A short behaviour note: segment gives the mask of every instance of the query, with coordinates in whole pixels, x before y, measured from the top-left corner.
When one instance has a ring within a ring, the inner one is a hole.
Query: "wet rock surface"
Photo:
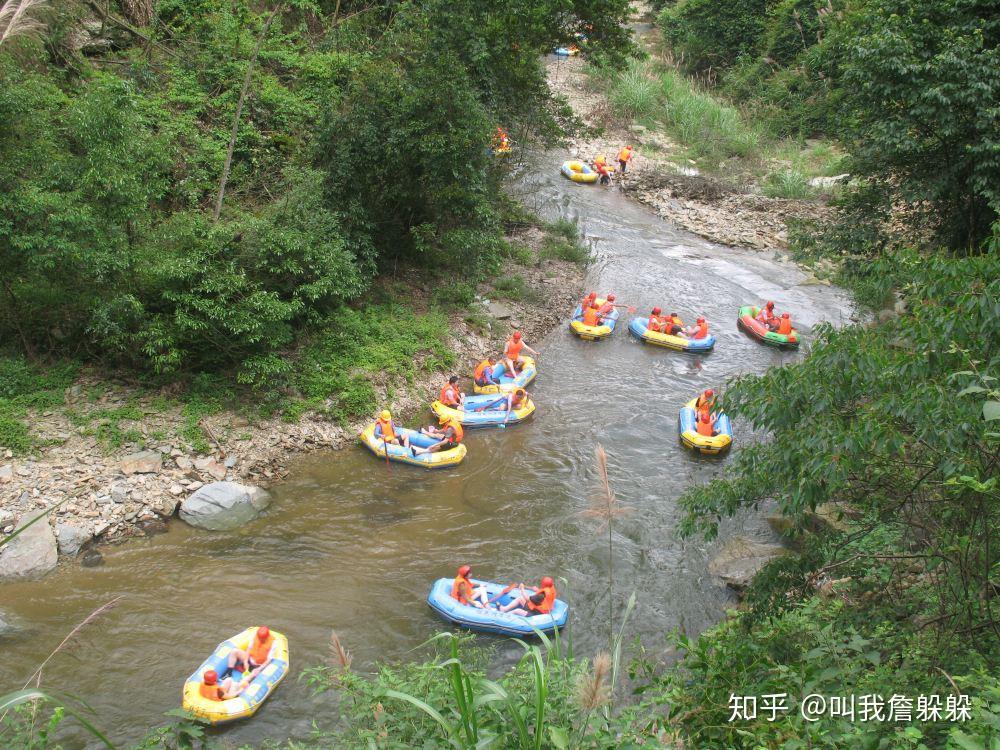
[[[24,515],[14,530],[25,529],[17,537],[0,548],[0,580],[34,577],[45,573],[56,567],[58,556],[57,541],[51,525],[43,519],[35,523],[30,522],[37,517],[38,512]]]
[[[270,496],[260,488],[229,482],[216,482],[204,486],[182,502],[180,508],[180,518],[191,525],[210,530],[230,530],[238,528],[257,517],[270,503]]]
[[[710,572],[721,579],[726,585],[738,592],[744,590],[763,566],[772,560],[787,553],[787,549],[780,545],[760,542],[738,535],[730,538],[710,561],[708,567]]]

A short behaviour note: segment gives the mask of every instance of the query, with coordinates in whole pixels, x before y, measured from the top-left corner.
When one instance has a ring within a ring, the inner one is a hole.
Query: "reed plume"
[[[594,658],[591,671],[579,675],[575,688],[576,701],[581,710],[589,712],[601,707],[610,701],[611,693],[608,681],[612,666],[611,654],[601,651]]]
[[[329,655],[326,662],[339,673],[343,673],[349,671],[351,666],[353,657],[343,646],[336,631],[332,629],[329,644]]]
[[[12,39],[19,36],[23,37],[38,36],[46,29],[45,23],[37,18],[38,13],[48,8],[48,0],[6,0],[0,7],[0,46]]]

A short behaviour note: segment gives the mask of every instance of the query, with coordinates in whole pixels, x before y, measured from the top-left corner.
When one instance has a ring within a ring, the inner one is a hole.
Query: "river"
[[[314,698],[297,678],[300,668],[323,661],[331,629],[336,629],[362,671],[376,659],[403,659],[443,626],[423,602],[430,582],[468,561],[478,577],[528,581],[546,573],[567,579],[561,593],[571,602],[571,632],[577,654],[591,654],[607,640],[607,540],[581,512],[595,492],[594,447],[599,442],[607,448],[611,486],[631,512],[614,523],[614,564],[619,612],[631,590],[638,591],[638,606],[626,629],[655,653],[666,645],[663,633],[680,625],[693,635],[719,620],[734,600],[706,569],[715,544],[676,538],[677,498],[686,487],[717,475],[728,460],[689,455],[677,442],[677,408],[698,391],[741,373],[762,371],[803,356],[760,346],[735,329],[736,308],[744,303],[773,298],[806,334],[819,321],[845,322],[849,306],[843,291],[810,283],[794,265],[754,252],[716,246],[668,225],[614,190],[572,184],[558,175],[559,153],[544,154],[516,183],[525,202],[547,217],[575,220],[595,252],[587,286],[646,311],[656,304],[689,320],[704,312],[719,340],[714,352],[701,358],[642,345],[626,333],[627,314],[609,341],[585,343],[561,327],[531,345],[540,350],[538,379],[531,389],[538,411],[528,424],[468,435],[468,459],[457,469],[434,473],[395,464],[391,470],[358,446],[297,460],[289,479],[274,488],[274,502],[268,513],[238,533],[209,533],[175,522],[168,533],[103,550],[106,564],[92,570],[69,564],[43,580],[0,586],[0,608],[26,627],[19,635],[0,640],[0,691],[17,688],[65,634],[94,608],[120,594],[124,599],[46,667],[43,686],[84,698],[96,711],[95,722],[120,743],[132,742],[179,704],[183,680],[219,641],[250,624],[268,624],[290,638],[292,673],[255,718],[219,731],[232,743],[259,742],[263,737],[308,739],[313,718],[322,724],[335,721],[329,697]],[[722,537],[735,532],[762,537],[769,533],[759,516],[750,514],[725,524]],[[86,739],[69,723],[68,747],[82,746]],[[734,425],[736,446],[748,438],[746,430]]]

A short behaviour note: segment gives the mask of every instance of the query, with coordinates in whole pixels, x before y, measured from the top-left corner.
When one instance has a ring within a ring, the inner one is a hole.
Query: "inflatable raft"
[[[762,323],[755,319],[761,308],[752,306],[744,306],[739,309],[738,318],[738,326],[753,338],[765,344],[782,348],[797,348],[799,344],[798,332],[793,328],[790,334],[784,335],[772,331]]]
[[[715,455],[727,451],[732,443],[733,432],[729,416],[719,413],[716,425],[719,434],[709,437],[698,433],[696,427],[696,416],[695,405],[697,401],[697,396],[680,409],[678,426],[681,441],[686,447],[704,454]]]
[[[582,339],[592,341],[606,338],[612,334],[619,318],[619,312],[617,308],[613,308],[611,312],[606,315],[602,324],[597,326],[587,326],[582,321],[582,306],[578,304],[569,325],[571,330]],[[599,308],[606,302],[605,298],[594,300]]]
[[[451,597],[452,579],[441,578],[434,583],[427,599],[429,606],[444,619],[453,624],[473,631],[494,633],[512,636],[529,636],[535,634],[535,630],[548,634],[555,630],[564,628],[568,618],[569,607],[562,599],[556,599],[551,613],[529,617],[500,612],[496,609],[482,609],[469,605],[464,605]],[[496,597],[506,587],[502,584],[472,579],[474,586],[486,586],[490,599]],[[511,601],[516,592],[508,592],[497,599],[496,604],[503,606]]]
[[[458,420],[466,428],[497,426],[519,423],[534,414],[535,406],[530,397],[519,407],[508,414],[506,407],[507,394],[483,394],[467,396],[463,403],[464,409],[459,410],[446,406],[438,400],[432,403],[431,408],[439,417],[444,416]],[[486,407],[480,411],[476,410],[481,407]]]
[[[408,449],[400,445],[384,443],[380,437],[374,436],[375,424],[373,421],[360,435],[360,442],[384,461],[387,448],[389,461],[405,463],[430,469],[445,468],[457,465],[464,459],[467,451],[466,446],[462,444],[440,451],[415,455]],[[410,429],[396,427],[401,435],[408,436],[411,444],[420,447],[428,447],[440,441]]]
[[[562,163],[561,170],[562,174],[569,179],[575,182],[589,184],[596,182],[598,178],[598,173],[586,163],[579,161],[567,161]]]
[[[519,387],[525,387],[535,379],[537,372],[534,359],[529,356],[522,356],[524,366],[520,373],[513,377],[506,372],[506,368],[502,361],[497,363],[493,368],[493,377],[500,383],[483,386],[474,385],[474,391],[478,394],[493,394],[510,391]]]
[[[220,724],[252,716],[285,676],[289,668],[288,642],[285,636],[273,630],[274,642],[272,649],[272,660],[237,697],[221,701],[212,701],[202,696],[199,689],[205,671],[212,669],[218,674],[220,684],[227,675],[229,654],[236,649],[247,650],[258,627],[253,626],[218,645],[213,653],[186,680],[183,690],[182,708],[213,724]],[[234,681],[239,681],[239,673],[231,675]]]
[[[712,334],[703,339],[691,339],[655,331],[651,331],[647,328],[649,317],[643,318],[633,318],[629,323],[629,331],[639,339],[650,344],[680,351],[699,353],[711,351],[714,347],[716,340]]]
[[[568,47],[562,47],[554,49],[554,54],[558,56],[562,56],[566,57],[575,56],[580,54],[580,48],[575,45],[572,45]]]

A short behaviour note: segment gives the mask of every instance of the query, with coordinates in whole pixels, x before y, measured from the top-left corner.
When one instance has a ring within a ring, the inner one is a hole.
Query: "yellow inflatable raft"
[[[430,407],[438,416],[455,419],[467,428],[498,426],[517,423],[526,419],[534,413],[536,407],[530,397],[520,406],[508,413],[506,409],[506,394],[483,394],[466,396],[461,410],[446,406],[439,401],[434,401]]]
[[[225,723],[252,716],[289,671],[289,655],[287,638],[282,634],[272,630],[274,638],[271,654],[272,660],[250,683],[238,696],[222,701],[213,701],[201,696],[200,689],[204,672],[210,669],[216,671],[222,681],[228,669],[228,659],[231,652],[236,649],[247,650],[258,627],[253,626],[218,645],[213,653],[186,681],[183,688],[182,708],[214,724]],[[241,678],[237,673],[231,676],[235,682]]]
[[[445,468],[457,465],[464,459],[467,451],[466,446],[462,444],[443,450],[415,455],[408,449],[400,445],[384,443],[380,437],[375,436],[375,423],[373,422],[360,435],[361,443],[381,459],[385,460],[387,447],[390,461],[405,463],[430,469]],[[418,431],[397,427],[396,429],[401,435],[409,437],[409,441],[413,445],[426,448],[440,441],[436,438],[424,435]]]
[[[681,408],[679,415],[678,428],[681,441],[686,447],[704,454],[714,455],[722,453],[729,449],[733,438],[731,423],[727,415],[720,413],[716,423],[717,434],[713,436],[702,435],[697,432],[696,423],[697,417],[695,407],[698,398],[695,397]]]
[[[606,338],[612,334],[619,318],[619,312],[615,307],[605,316],[601,325],[593,326],[587,325],[582,322],[582,307],[578,304],[569,325],[571,331],[582,339],[594,341]],[[603,298],[597,298],[594,303],[600,308],[607,301]]]
[[[598,174],[595,170],[585,163],[580,161],[567,161],[562,164],[561,169],[562,174],[572,181],[579,183],[590,184],[596,182],[598,178]]]

